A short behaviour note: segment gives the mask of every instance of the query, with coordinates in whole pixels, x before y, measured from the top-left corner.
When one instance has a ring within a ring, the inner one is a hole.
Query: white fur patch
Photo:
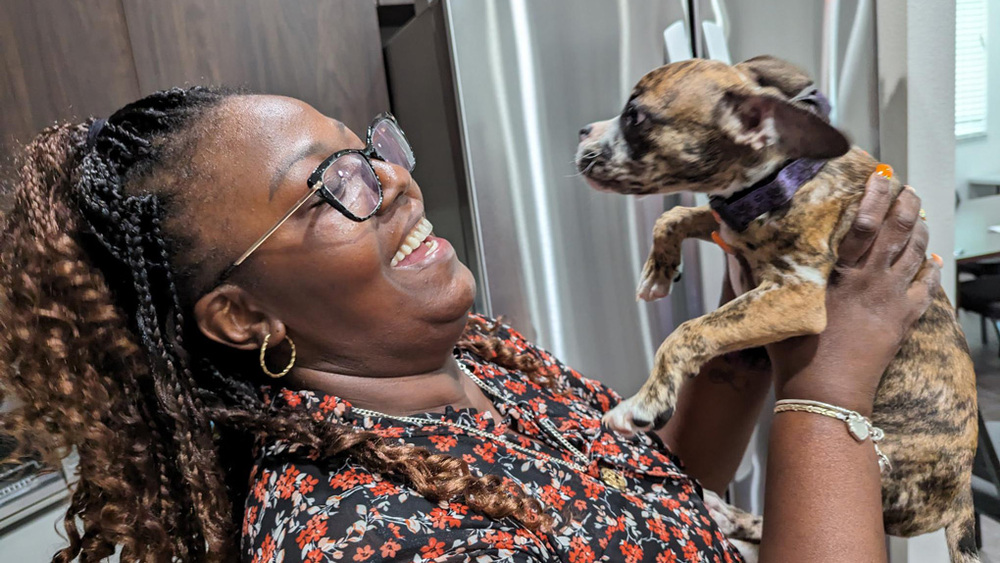
[[[821,287],[825,287],[827,283],[827,280],[817,268],[792,263],[794,276],[800,280],[808,282]]]

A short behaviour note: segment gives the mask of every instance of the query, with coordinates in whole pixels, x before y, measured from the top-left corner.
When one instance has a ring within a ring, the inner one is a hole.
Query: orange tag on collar
[[[719,246],[727,253],[731,255],[735,255],[736,253],[729,244],[725,242],[718,231],[713,231],[711,235],[714,242]]]

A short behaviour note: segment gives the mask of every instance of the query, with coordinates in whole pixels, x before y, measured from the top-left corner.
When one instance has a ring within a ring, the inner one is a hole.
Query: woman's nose
[[[415,189],[413,180],[407,168],[384,161],[372,159],[372,163],[381,184],[382,192],[382,202],[379,214],[387,212],[394,204],[395,200],[412,189]]]

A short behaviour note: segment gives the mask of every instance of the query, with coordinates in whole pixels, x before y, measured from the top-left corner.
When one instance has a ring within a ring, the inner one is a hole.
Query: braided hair
[[[12,185],[13,207],[0,223],[0,400],[11,396],[19,407],[0,416],[0,431],[12,435],[20,445],[17,456],[30,451],[53,463],[73,449],[79,454],[78,478],[63,522],[69,544],[52,557],[58,562],[100,560],[121,547],[121,561],[229,561],[238,559],[238,534],[253,439],[267,437],[303,444],[323,456],[348,455],[371,471],[399,476],[431,501],[458,499],[491,518],[513,517],[530,529],[546,528],[554,522],[537,501],[495,476],[474,476],[465,461],[412,446],[383,441],[379,436],[291,411],[269,410],[248,354],[209,341],[190,322],[191,303],[197,298],[201,259],[182,222],[193,215],[189,180],[199,174],[189,162],[214,113],[233,92],[199,87],[156,92],[115,112],[95,136],[89,123],[51,126],[26,146]],[[546,384],[545,370],[534,357],[515,353],[494,337],[471,339],[469,330],[459,345]]]

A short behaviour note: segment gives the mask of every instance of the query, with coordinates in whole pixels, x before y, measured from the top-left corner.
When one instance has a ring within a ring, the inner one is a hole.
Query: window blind
[[[985,134],[987,127],[987,0],[956,0],[956,54],[955,77],[955,133],[957,137],[964,137]]]

